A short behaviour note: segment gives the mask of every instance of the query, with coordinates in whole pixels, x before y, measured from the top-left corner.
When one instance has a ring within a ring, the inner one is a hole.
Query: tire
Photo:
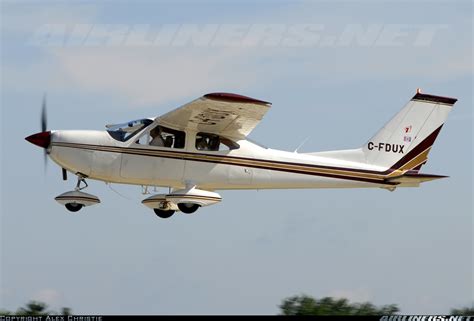
[[[66,209],[70,211],[71,212],[77,212],[83,208],[81,207],[85,207],[84,206],[83,204],[75,203],[69,203],[65,204]]]
[[[192,203],[179,203],[178,206],[179,210],[184,213],[187,214],[191,214],[197,211],[200,206],[200,205]]]
[[[155,208],[153,209],[156,215],[161,218],[168,218],[172,216],[175,212],[174,210],[163,210]]]

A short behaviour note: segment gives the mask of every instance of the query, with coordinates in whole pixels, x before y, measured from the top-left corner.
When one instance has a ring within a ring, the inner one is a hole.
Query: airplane
[[[159,218],[168,218],[178,211],[189,215],[200,208],[221,202],[222,198],[216,190],[332,188],[381,188],[392,191],[399,187],[418,187],[421,183],[442,178],[447,176],[420,173],[420,169],[427,161],[429,153],[450,111],[458,99],[421,93],[418,88],[416,93],[401,110],[361,147],[355,149],[302,153],[277,150],[264,147],[247,138],[271,107],[270,102],[230,93],[209,93],[159,117],[134,120],[123,124],[106,125],[106,131],[76,130],[47,130],[46,111],[46,100],[43,99],[41,122],[42,131],[24,139],[44,149],[46,161],[48,156],[62,168],[63,179],[67,180],[68,171],[78,177],[75,189],[58,196],[54,199],[73,213],[85,207],[101,203],[97,196],[83,192],[87,185],[86,178],[111,183],[141,185],[145,190],[149,187],[169,187],[169,193],[152,195],[141,202],[152,210]]]

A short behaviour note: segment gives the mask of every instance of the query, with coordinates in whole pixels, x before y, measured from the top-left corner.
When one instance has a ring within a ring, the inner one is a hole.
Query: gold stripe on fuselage
[[[202,162],[208,162],[239,166],[244,166],[271,170],[292,172],[309,175],[334,176],[337,178],[369,181],[367,182],[393,185],[393,183],[386,182],[385,179],[394,175],[398,176],[406,171],[405,169],[412,163],[409,161],[398,170],[393,169],[388,171],[382,172],[361,169],[343,168],[334,168],[322,165],[282,162],[263,159],[253,159],[233,156],[211,155],[206,154],[176,151],[155,150],[140,148],[105,146],[84,144],[66,143],[54,142],[53,146],[108,152],[111,152],[143,156],[160,157]],[[421,159],[421,154],[416,157],[416,159]]]

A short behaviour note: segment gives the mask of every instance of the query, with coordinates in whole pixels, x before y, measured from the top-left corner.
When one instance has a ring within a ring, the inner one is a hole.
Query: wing
[[[271,106],[271,103],[239,95],[227,93],[212,93],[205,95],[155,119],[160,124],[164,126],[182,130],[189,129],[231,137],[238,138],[245,138],[257,125]]]

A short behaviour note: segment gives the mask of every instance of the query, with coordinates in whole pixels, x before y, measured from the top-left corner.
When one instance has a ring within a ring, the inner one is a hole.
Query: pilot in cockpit
[[[208,141],[207,143],[206,137],[201,136],[197,136],[196,143],[196,149],[199,150],[209,150]]]
[[[149,132],[152,139],[151,138],[150,145],[153,146],[158,146],[162,147],[165,146],[164,141],[161,135],[161,130],[159,126],[158,126]]]

